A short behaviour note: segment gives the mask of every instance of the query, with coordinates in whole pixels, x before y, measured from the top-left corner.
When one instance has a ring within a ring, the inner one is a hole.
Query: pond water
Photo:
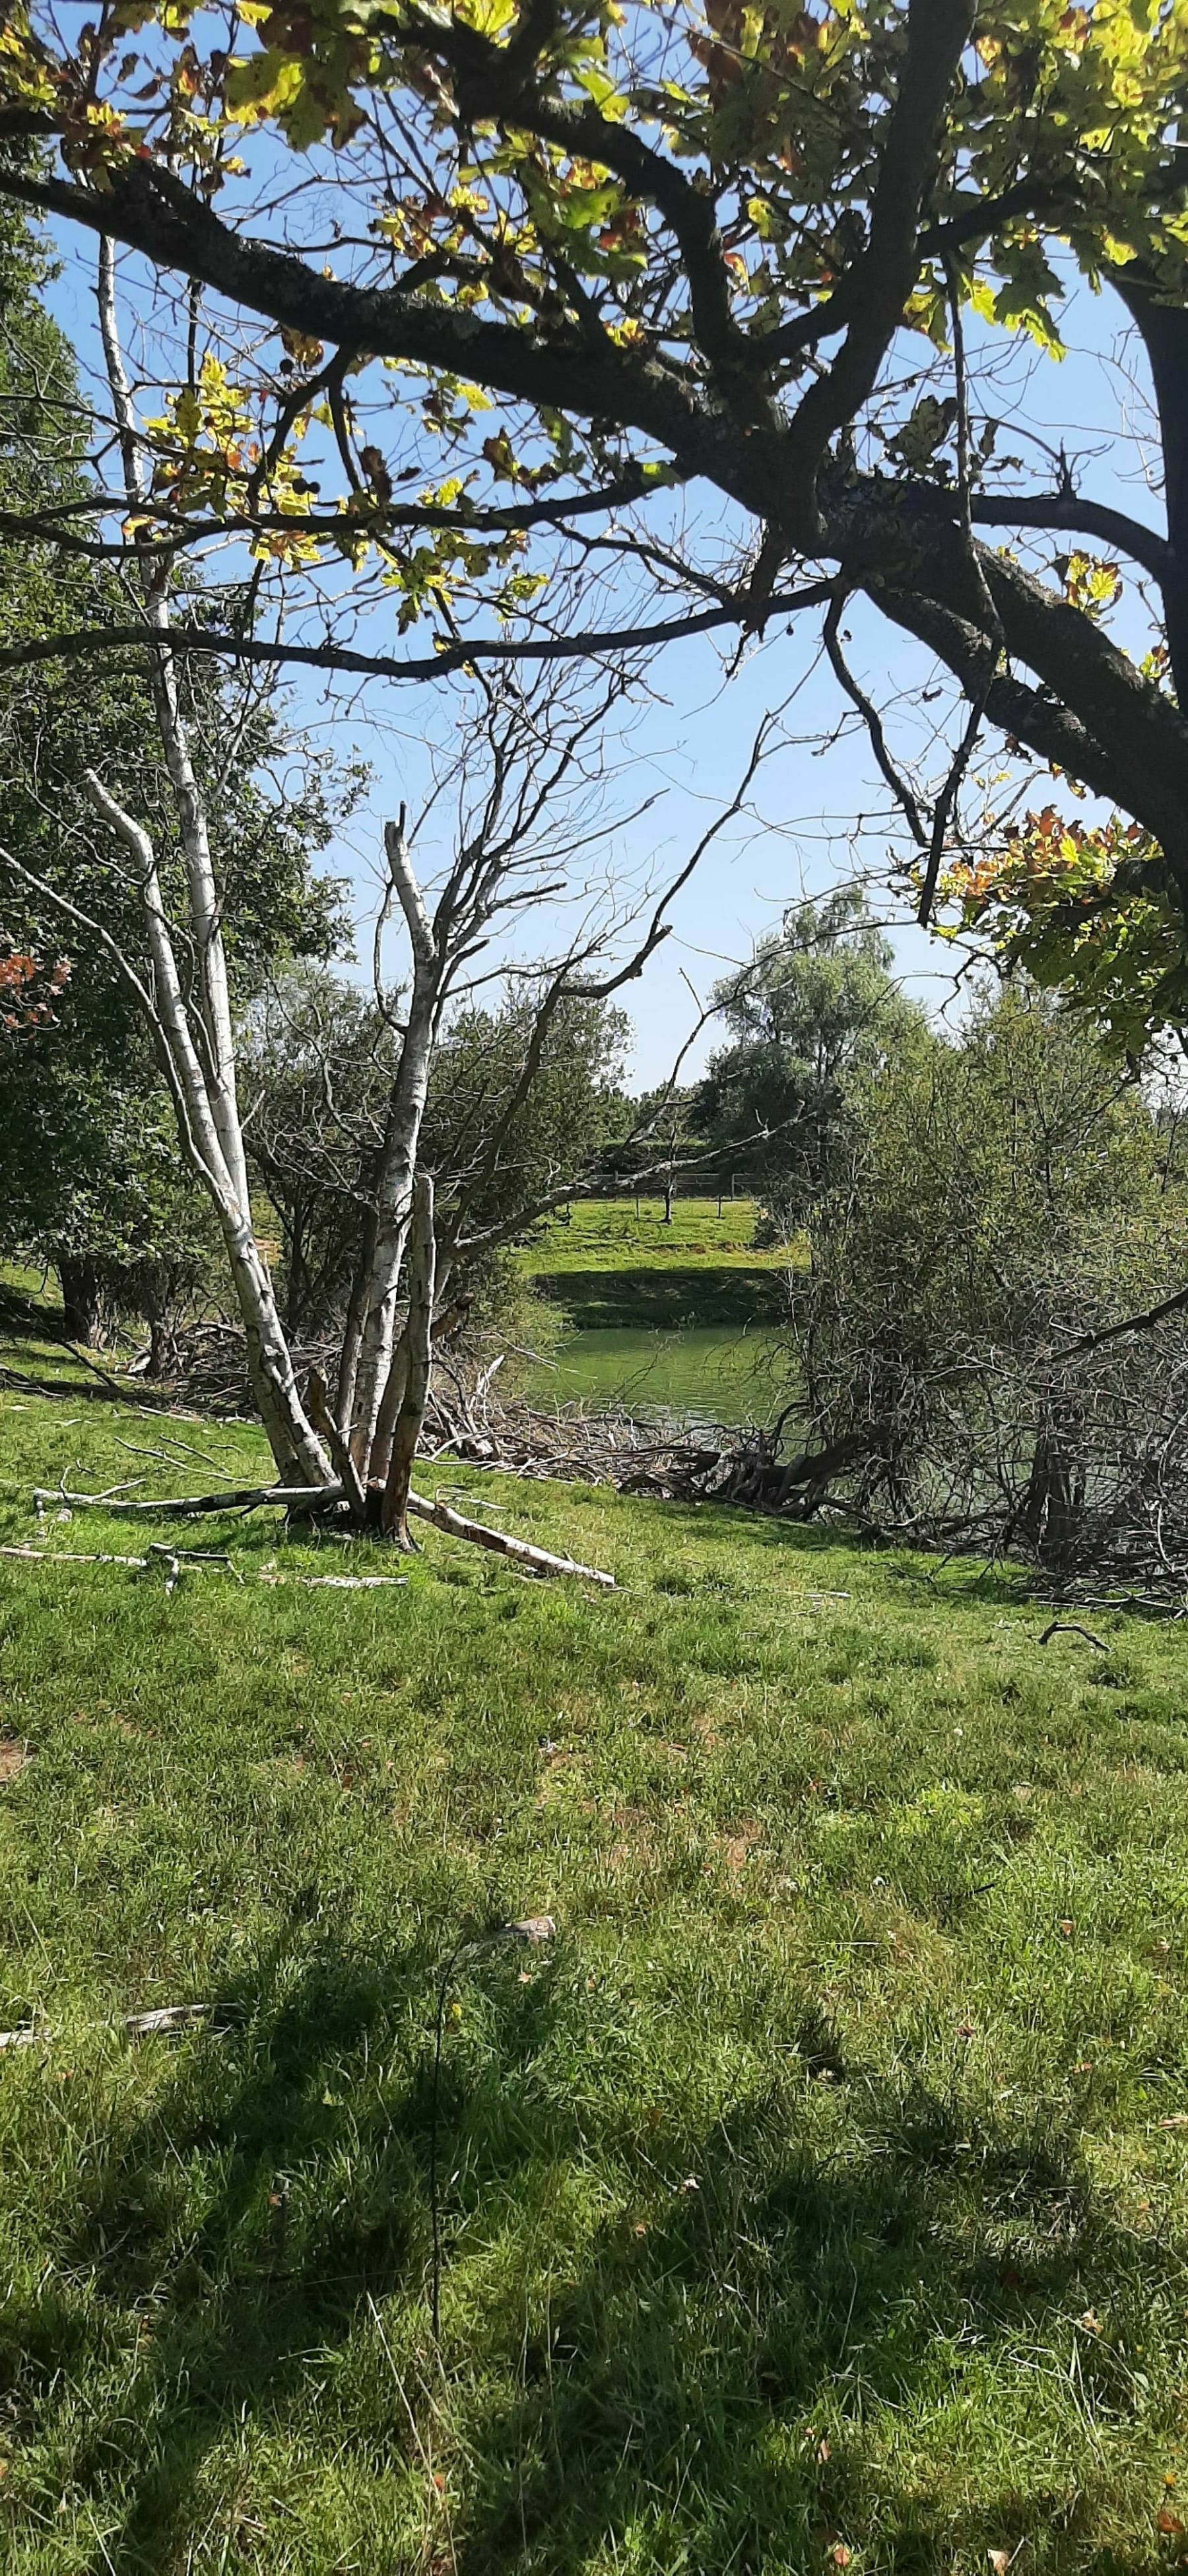
[[[534,1365],[526,1390],[536,1402],[582,1401],[595,1410],[625,1409],[641,1415],[674,1411],[691,1421],[736,1424],[767,1421],[779,1409],[787,1363],[781,1335],[771,1330],[708,1325],[666,1331],[629,1328],[576,1330],[567,1335],[552,1357]]]

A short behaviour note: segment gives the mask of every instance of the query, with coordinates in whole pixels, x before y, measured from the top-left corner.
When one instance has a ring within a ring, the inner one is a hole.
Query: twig
[[[1104,1653],[1109,1651],[1106,1643],[1080,1623],[1057,1620],[1052,1621],[1041,1635],[1038,1641],[1041,1646],[1046,1645],[1053,1636],[1062,1633],[1078,1634],[1095,1648]]]
[[[880,772],[903,811],[913,838],[921,849],[928,848],[928,836],[924,830],[916,797],[895,766],[887,748],[885,733],[879,713],[850,670],[841,648],[840,621],[846,603],[844,594],[837,594],[831,603],[824,622],[823,637],[826,652],[839,683],[863,719]]]

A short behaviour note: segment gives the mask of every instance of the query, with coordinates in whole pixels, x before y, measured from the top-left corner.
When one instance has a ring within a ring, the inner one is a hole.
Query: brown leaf
[[[1157,2518],[1157,2529],[1163,2536],[1178,2537],[1183,2535],[1185,2527],[1183,2521],[1166,2506],[1160,2509]]]
[[[844,2542],[839,2541],[834,2544],[829,2553],[830,2559],[833,2565],[840,2569],[845,2569],[850,2565],[853,2554],[851,2550]]]
[[[994,2576],[1006,2576],[1011,2564],[1012,2553],[1004,2548],[988,2548],[987,2557]]]
[[[0,1784],[14,1780],[25,1767],[29,1757],[26,1746],[22,1742],[10,1737],[0,1737]]]

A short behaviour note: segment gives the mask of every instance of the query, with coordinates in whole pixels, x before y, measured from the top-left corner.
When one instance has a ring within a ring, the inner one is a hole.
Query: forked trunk
[[[168,563],[146,547],[138,561],[147,621],[157,639],[149,654],[154,715],[173,793],[186,865],[189,929],[197,968],[195,1017],[180,974],[163,901],[155,849],[149,834],[90,771],[86,782],[93,802],[133,856],[153,970],[151,995],[138,986],[176,1112],[183,1153],[212,1198],[223,1235],[245,1333],[250,1385],[282,1484],[324,1485],[334,1481],[330,1460],[302,1405],[267,1265],[255,1240],[236,1087],[235,1052],[219,891],[214,870],[206,809],[193,763],[171,646]],[[111,242],[100,244],[98,295],[101,331],[130,511],[140,509],[145,491],[144,448],[118,339]]]

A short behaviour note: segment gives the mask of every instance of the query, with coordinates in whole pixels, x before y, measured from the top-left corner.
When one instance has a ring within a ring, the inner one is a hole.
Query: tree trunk
[[[348,1303],[339,1362],[334,1407],[335,1419],[341,1431],[350,1436],[369,1281],[374,1263],[377,1226],[376,1210],[373,1202],[364,1211],[359,1250]]]
[[[197,1030],[177,965],[152,838],[91,771],[85,774],[90,798],[129,851],[135,866],[153,971],[151,995],[139,990],[175,1109],[183,1154],[212,1197],[222,1231],[246,1335],[250,1383],[281,1482],[321,1486],[334,1480],[331,1463],[302,1406],[269,1272],[254,1237],[242,1129],[237,1102],[234,1042],[221,920],[205,807],[193,767],[170,646],[169,566],[147,550],[139,565],[147,621],[160,641],[149,651],[150,675],[157,727],[172,787],[186,863],[190,929],[198,964]],[[100,324],[129,510],[138,510],[145,490],[144,449],[118,339],[112,245],[105,237],[100,244],[98,295]]]
[[[57,1264],[61,1289],[66,1333],[69,1339],[88,1346],[99,1340],[100,1296],[97,1263],[87,1255],[61,1255]]]
[[[1075,1424],[1064,1407],[1048,1407],[1037,1434],[1027,1489],[1018,1520],[1019,1533],[1033,1548],[1041,1563],[1054,1568],[1066,1564],[1074,1547],[1081,1502],[1075,1443]]]
[[[381,1526],[403,1551],[413,1546],[408,1529],[408,1506],[412,1467],[423,1422],[430,1382],[432,1358],[432,1319],[435,1291],[434,1195],[432,1177],[424,1172],[416,1174],[409,1254],[409,1308],[406,1328],[407,1364],[402,1401],[396,1421],[384,1492]]]
[[[351,1419],[351,1448],[364,1480],[369,1477],[372,1446],[392,1358],[401,1273],[412,1216],[414,1182],[440,995],[443,962],[412,870],[402,822],[386,826],[385,844],[390,874],[403,910],[413,956],[413,982],[407,1022],[378,1165],[374,1251],[363,1317],[354,1385],[339,1420]],[[346,1393],[340,1377],[340,1400]]]

